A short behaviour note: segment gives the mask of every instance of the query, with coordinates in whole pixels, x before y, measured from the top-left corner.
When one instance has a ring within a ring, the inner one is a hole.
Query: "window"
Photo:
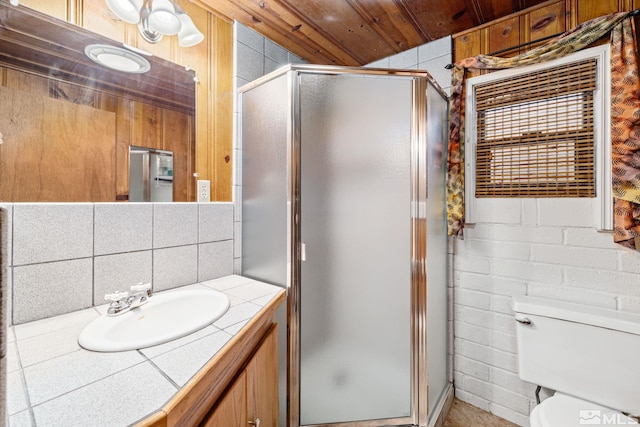
[[[473,222],[473,200],[482,198],[547,197],[588,197],[603,200],[602,196],[610,193],[609,186],[603,184],[610,181],[610,167],[605,167],[610,158],[609,107],[603,100],[609,99],[609,45],[584,50],[560,59],[532,66],[500,71],[468,79],[466,106],[466,188],[467,222]],[[601,220],[601,228],[607,228]]]
[[[475,86],[476,112],[476,197],[595,197],[593,96],[596,88],[596,59],[590,58],[581,61],[505,78]]]

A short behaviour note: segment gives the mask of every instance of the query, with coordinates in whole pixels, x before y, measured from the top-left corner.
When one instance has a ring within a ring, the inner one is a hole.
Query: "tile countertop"
[[[233,275],[172,290],[212,288],[223,292],[229,297],[231,305],[226,314],[212,324],[194,333],[167,343],[139,350],[109,353],[87,351],[78,345],[77,338],[82,329],[94,319],[106,312],[107,305],[83,310],[51,318],[9,327],[7,374],[7,409],[10,427],[25,426],[75,426],[90,427],[125,426],[140,420],[159,409],[168,401],[246,324],[283,289],[240,276]]]

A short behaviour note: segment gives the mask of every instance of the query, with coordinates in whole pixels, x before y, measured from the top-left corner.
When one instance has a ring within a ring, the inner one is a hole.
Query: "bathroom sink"
[[[229,307],[229,300],[227,296],[215,290],[179,290],[181,291],[168,292],[152,296],[147,303],[117,316],[102,316],[96,319],[84,328],[79,336],[78,341],[81,346],[89,350],[104,352],[124,351],[143,348],[161,344],[194,332],[212,323],[223,315]]]

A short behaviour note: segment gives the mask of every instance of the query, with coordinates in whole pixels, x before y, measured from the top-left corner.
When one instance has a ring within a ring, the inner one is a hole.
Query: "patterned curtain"
[[[452,76],[452,93],[450,99],[450,119],[447,179],[447,214],[449,235],[462,237],[464,222],[464,90],[467,68],[494,70],[534,64],[562,57],[584,48],[611,32],[612,36],[612,138],[614,161],[615,229],[615,240],[629,246],[640,231],[640,148],[640,132],[638,92],[640,88],[638,80],[633,21],[630,17],[637,12],[623,12],[600,17],[584,23],[536,48],[515,57],[503,58],[481,55],[465,59],[454,65]]]
[[[634,19],[627,19],[615,27],[611,37],[611,73],[612,77],[611,100],[612,179],[614,202],[614,241],[627,247],[636,248],[635,238],[640,236],[640,79],[638,75],[638,61],[636,47]]]

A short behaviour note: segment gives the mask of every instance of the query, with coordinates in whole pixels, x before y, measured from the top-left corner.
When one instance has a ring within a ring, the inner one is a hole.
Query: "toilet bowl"
[[[579,427],[587,425],[626,426],[639,425],[636,421],[615,410],[581,399],[560,393],[556,393],[555,395],[543,401],[533,409],[530,415],[530,427]]]
[[[512,299],[512,308],[515,313],[518,359],[518,374],[522,380],[556,391],[553,396],[544,400],[531,411],[530,418],[531,427],[568,427],[589,425],[612,426],[640,426],[638,422],[624,414],[640,415],[640,315],[636,314],[533,297],[518,296]]]

